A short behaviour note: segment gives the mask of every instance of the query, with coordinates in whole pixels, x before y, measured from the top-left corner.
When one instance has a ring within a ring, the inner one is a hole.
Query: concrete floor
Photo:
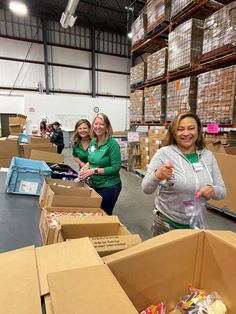
[[[144,241],[145,240],[152,237],[151,228],[153,217],[153,212],[152,214],[155,194],[149,195],[144,194],[141,189],[141,183],[142,179],[139,175],[128,172],[121,168],[121,176],[123,188],[115,207],[114,211],[114,215],[117,215],[122,223],[133,233],[138,233]],[[230,230],[236,232],[236,220],[233,219],[221,214],[214,210],[206,210],[205,212],[204,219],[209,229],[222,230]],[[74,161],[71,155],[71,149],[68,148],[63,151],[65,158],[65,163],[69,165],[76,170],[78,170],[78,166]]]

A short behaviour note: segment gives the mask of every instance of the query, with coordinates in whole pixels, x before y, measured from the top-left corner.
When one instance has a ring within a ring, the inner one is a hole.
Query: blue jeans
[[[108,215],[112,215],[113,209],[118,198],[122,188],[122,184],[121,183],[117,183],[119,184],[110,187],[98,188],[94,188],[95,191],[101,196],[102,196],[102,202],[101,207]]]

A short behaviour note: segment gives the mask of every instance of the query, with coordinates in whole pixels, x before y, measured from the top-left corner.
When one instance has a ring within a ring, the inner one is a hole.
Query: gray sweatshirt
[[[216,160],[211,151],[204,149],[201,151],[197,151],[198,161],[201,164],[200,169],[195,170],[193,165],[186,158],[176,145],[170,145],[159,149],[153,157],[150,163],[146,174],[142,182],[142,188],[145,193],[150,194],[157,190],[157,194],[155,200],[155,209],[159,210],[160,212],[177,223],[188,224],[183,203],[183,201],[194,199],[195,193],[199,191],[202,186],[211,185],[214,189],[214,195],[213,199],[218,200],[223,199],[226,194],[226,189]],[[174,175],[175,179],[173,187],[157,179],[155,175],[155,170],[160,168],[163,165],[170,162],[174,163]]]

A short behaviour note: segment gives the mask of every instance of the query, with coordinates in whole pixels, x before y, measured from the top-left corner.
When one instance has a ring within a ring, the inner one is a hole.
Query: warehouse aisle
[[[125,224],[129,230],[133,233],[137,233],[145,240],[152,237],[151,228],[153,217],[153,213],[152,213],[154,201],[155,194],[149,195],[144,194],[141,189],[141,184],[142,178],[135,174],[130,173],[123,169],[121,169],[121,176],[123,188],[114,210],[114,214],[118,216],[123,224]],[[206,210],[205,215],[205,220],[209,228],[209,229],[224,230],[230,230],[236,232],[236,221],[230,219],[220,214],[213,210]],[[78,170],[77,164],[73,160],[71,156],[71,149],[64,149],[65,163],[72,166],[76,170]]]

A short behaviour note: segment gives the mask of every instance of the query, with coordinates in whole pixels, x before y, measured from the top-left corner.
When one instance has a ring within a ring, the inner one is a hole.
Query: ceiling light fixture
[[[65,10],[62,14],[60,21],[61,24],[63,28],[67,28],[68,26],[72,27],[74,24],[77,18],[74,13],[75,13],[76,8],[79,2],[79,0],[69,0],[67,6]]]
[[[16,1],[11,1],[9,5],[10,10],[14,13],[20,15],[26,15],[28,11],[26,5],[24,3]]]

